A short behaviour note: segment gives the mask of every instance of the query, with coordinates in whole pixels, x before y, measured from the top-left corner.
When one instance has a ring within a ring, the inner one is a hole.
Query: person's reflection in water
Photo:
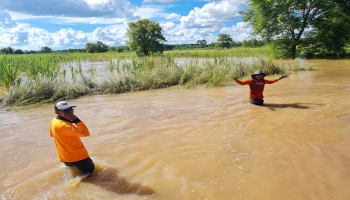
[[[275,111],[275,108],[289,108],[304,109],[309,109],[310,107],[305,105],[301,105],[301,103],[285,104],[274,104],[270,103],[268,104],[267,104],[262,105],[268,108],[273,111]]]
[[[286,74],[284,74],[279,77],[272,80],[266,80],[263,78],[267,75],[260,70],[255,72],[251,75],[252,79],[250,79],[243,81],[238,80],[236,77],[233,77],[234,81],[239,84],[242,85],[249,85],[250,90],[249,95],[249,101],[251,104],[258,105],[262,106],[264,102],[263,97],[264,99],[263,93],[265,84],[272,84],[284,78],[286,78],[289,76]]]
[[[108,191],[113,192],[119,194],[127,194],[148,195],[154,195],[155,191],[151,188],[147,186],[143,186],[139,183],[133,183],[129,181],[124,178],[117,175],[118,171],[114,168],[111,167],[101,168],[98,165],[95,172],[94,171],[94,176],[92,176],[87,179],[83,179],[82,182],[90,183],[100,187]]]

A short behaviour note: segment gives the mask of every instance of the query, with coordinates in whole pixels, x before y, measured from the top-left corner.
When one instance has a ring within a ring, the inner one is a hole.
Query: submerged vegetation
[[[3,89],[5,94],[1,100],[3,106],[20,106],[39,103],[46,103],[77,98],[84,95],[107,94],[112,94],[161,88],[177,85],[181,85],[187,88],[192,88],[199,84],[204,84],[209,87],[223,86],[233,84],[232,76],[244,77],[259,69],[269,74],[278,74],[290,71],[311,70],[311,67],[303,68],[295,61],[285,64],[277,64],[267,57],[253,57],[259,50],[252,49],[239,51],[232,50],[179,51],[167,52],[162,56],[138,58],[127,53],[117,54],[107,53],[95,55],[87,54],[78,54],[12,55],[0,55],[0,85]],[[247,61],[236,57],[246,57],[248,53],[252,58]],[[98,69],[88,63],[98,63]]]

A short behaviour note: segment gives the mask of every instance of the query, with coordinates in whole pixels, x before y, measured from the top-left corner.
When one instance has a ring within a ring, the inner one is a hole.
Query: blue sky
[[[196,43],[197,40],[206,40],[208,44],[217,41],[218,34],[222,33],[229,34],[234,41],[242,41],[253,37],[249,34],[253,31],[248,24],[242,21],[239,11],[245,11],[250,7],[245,0],[131,0],[1,0],[0,7],[0,48],[9,47],[16,49],[29,50],[39,50],[44,46],[48,46],[54,50],[60,50],[72,48],[84,48],[86,43],[100,41],[111,46],[124,46],[127,39],[126,32],[128,26],[127,23],[136,21],[143,18],[158,22],[163,30],[163,34],[167,40],[166,44],[189,44]]]

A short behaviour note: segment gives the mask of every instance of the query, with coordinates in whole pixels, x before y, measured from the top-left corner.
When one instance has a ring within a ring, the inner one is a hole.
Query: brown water
[[[265,87],[265,107],[254,106],[247,103],[248,87],[235,85],[217,88],[198,88],[191,90],[174,87],[165,89],[115,95],[86,97],[69,102],[78,106],[75,112],[89,127],[92,136],[82,139],[97,167],[92,177],[82,180],[78,172],[59,163],[55,150],[54,143],[48,132],[50,120],[54,118],[53,105],[39,106],[18,110],[0,111],[0,191],[2,199],[109,199],[190,200],[194,199],[221,200],[282,199],[286,200],[303,199],[333,199],[344,200],[350,198],[350,80],[350,60],[342,61],[318,60],[316,61],[301,61],[307,65],[312,64],[316,71],[291,73],[289,78]]]

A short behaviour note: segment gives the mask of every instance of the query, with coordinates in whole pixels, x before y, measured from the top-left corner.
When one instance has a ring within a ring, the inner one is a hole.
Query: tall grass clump
[[[272,74],[279,74],[284,72],[284,70],[278,65],[274,63],[272,59],[268,59],[259,57],[258,58],[254,58],[254,62],[252,63],[251,68],[254,70],[261,70],[265,72],[265,73]]]
[[[195,65],[193,60],[189,65],[182,67],[183,72],[182,74],[182,78],[180,81],[181,84],[185,84],[186,88],[192,87],[199,84],[206,84],[206,86],[211,87],[221,86],[232,83],[233,77],[243,77],[251,74],[257,70],[262,70],[268,74],[278,74],[286,72],[281,68],[270,59],[266,58],[258,58],[254,59],[249,62],[245,62],[241,60],[237,59],[228,58],[223,57],[215,58],[211,61],[209,60],[201,65]]]
[[[313,66],[311,65],[305,66],[301,65],[299,61],[297,60],[288,60],[290,61],[285,61],[281,63],[278,64],[279,68],[283,70],[284,71],[289,71],[293,72],[302,71],[311,71],[313,70]]]
[[[37,56],[32,56],[25,59],[22,67],[22,71],[32,78],[39,78],[42,76],[53,77],[56,75],[58,64],[61,60],[63,58],[57,55],[39,55]]]
[[[103,92],[105,94],[113,94],[133,91],[137,91],[154,89],[168,87],[179,83],[180,72],[181,72],[179,68],[169,62],[168,58],[155,58],[151,57],[149,58],[133,59],[131,63],[124,63],[120,68],[117,74],[112,73],[98,86],[98,90]],[[157,66],[154,64],[157,63]]]
[[[9,56],[4,55],[0,55],[0,86],[2,86],[3,87],[5,91],[7,91],[17,78],[18,70],[19,67],[17,62],[9,57]]]
[[[0,55],[0,77],[1,83],[0,81],[1,86],[5,88],[5,92],[9,89],[11,85],[20,80],[23,76],[27,76],[33,78],[33,79],[40,78],[44,76],[53,78],[56,74],[59,69],[59,63],[65,60],[69,60],[72,58],[65,57],[61,55],[54,54],[46,55],[42,55]]]
[[[57,78],[60,71],[60,63],[64,61],[70,61],[73,59],[68,56],[64,56],[56,54],[39,55],[0,55],[0,75],[1,81],[0,86],[3,87],[6,95],[4,99],[2,99],[2,105],[23,105],[37,103],[44,103],[53,99],[54,100],[66,97],[76,97],[82,94],[79,89],[75,88],[70,84],[65,85],[65,90],[58,88],[64,84]]]
[[[72,99],[85,95],[89,93],[88,89],[82,85],[74,85],[64,81],[60,81],[57,79],[52,79],[49,77],[42,77],[39,79],[32,79],[30,78],[25,80],[25,83],[13,85],[9,91],[7,96],[4,100],[4,104],[6,105],[21,106],[30,104],[45,103],[54,102],[59,100]]]

